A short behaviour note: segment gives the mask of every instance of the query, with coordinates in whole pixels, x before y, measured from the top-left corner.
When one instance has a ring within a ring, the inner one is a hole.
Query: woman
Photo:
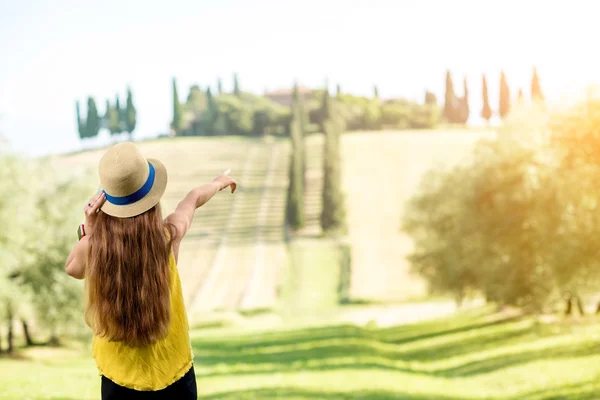
[[[102,399],[196,399],[197,395],[192,353],[188,330],[188,323],[176,264],[181,241],[190,227],[195,211],[221,190],[230,187],[233,194],[237,184],[226,172],[211,183],[194,189],[186,195],[173,213],[163,220],[159,202],[167,186],[167,172],[163,164],[155,159],[146,159],[132,143],[120,143],[108,149],[99,163],[99,173],[102,190],[84,206],[85,222],[79,229],[79,240],[66,261],[66,273],[78,279],[86,278],[87,304],[85,319],[93,331],[93,354],[101,376]]]

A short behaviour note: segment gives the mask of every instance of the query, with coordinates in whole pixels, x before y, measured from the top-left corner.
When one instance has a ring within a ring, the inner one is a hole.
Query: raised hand
[[[106,196],[104,191],[93,196],[85,206],[84,208],[85,216],[85,227],[87,235],[93,232],[95,222],[97,218],[97,214],[102,206],[106,200]]]
[[[227,169],[225,172],[213,180],[213,183],[217,184],[217,187],[219,191],[224,189],[228,187],[231,187],[231,193],[234,193],[237,187],[237,182],[233,178],[228,175],[230,173],[230,169]]]

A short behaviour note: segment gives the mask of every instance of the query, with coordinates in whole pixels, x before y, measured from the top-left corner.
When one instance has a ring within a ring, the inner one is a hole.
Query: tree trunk
[[[464,300],[464,296],[463,293],[459,292],[455,294],[455,304],[457,309],[461,309],[463,305]]]
[[[12,318],[13,320],[12,312],[12,308],[10,304],[7,304],[7,312],[8,334],[8,350],[7,348],[8,353],[12,353],[14,351],[13,334],[13,327]]]
[[[48,341],[48,345],[53,346],[59,346],[60,344],[60,340],[56,331],[56,326],[54,321],[51,326],[51,330],[50,337]]]
[[[26,319],[21,319],[22,326],[23,330],[23,332],[27,347],[32,346],[35,344],[32,339],[30,335],[29,328],[27,322],[24,320]]]
[[[572,299],[570,295],[566,297],[565,302],[566,300],[565,315],[567,315],[568,316],[572,314]]]
[[[576,301],[578,309],[579,312],[581,316],[584,316],[585,314],[583,306],[583,304],[580,297],[579,296],[575,296]]]

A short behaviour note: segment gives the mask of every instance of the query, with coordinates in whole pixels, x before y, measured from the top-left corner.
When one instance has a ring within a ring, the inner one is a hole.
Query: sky
[[[476,124],[481,107],[481,75],[487,74],[492,108],[497,109],[499,73],[504,69],[513,95],[522,87],[528,95],[533,65],[537,66],[544,92],[551,102],[580,94],[586,85],[600,83],[598,7],[594,1],[436,0],[326,0],[278,1],[205,0],[135,1],[0,0],[0,133],[13,151],[33,156],[81,149],[75,119],[75,100],[85,103],[87,96],[95,96],[101,115],[106,101],[120,95],[124,105],[127,85],[132,89],[139,119],[134,138],[152,137],[168,131],[172,108],[171,79],[176,76],[182,101],[192,84],[215,87],[218,77],[222,77],[225,89],[231,89],[233,72],[238,72],[241,89],[257,93],[291,86],[295,80],[307,87],[323,87],[326,77],[332,91],[339,82],[343,91],[370,96],[374,83],[384,98],[400,97],[423,101],[425,89],[431,90],[443,101],[446,69],[452,72],[457,93],[462,94],[462,79],[468,79],[472,120]],[[97,141],[86,146],[102,144],[106,132]]]

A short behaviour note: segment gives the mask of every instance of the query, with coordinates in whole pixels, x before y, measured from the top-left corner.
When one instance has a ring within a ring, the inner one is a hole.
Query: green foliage
[[[466,78],[464,80],[464,94],[462,98],[457,97],[454,91],[452,77],[450,71],[446,71],[446,79],[445,100],[443,113],[446,121],[450,123],[466,124],[468,120],[469,114],[468,94],[468,90]]]
[[[217,83],[217,91],[218,95],[224,94],[222,86],[222,79],[220,78],[218,78]]]
[[[218,135],[237,134],[242,135],[250,133],[253,131],[253,113],[251,108],[245,106],[244,101],[239,97],[235,95],[222,95],[217,98],[218,116],[223,122],[217,125],[224,127],[224,131],[218,131],[214,133]]]
[[[292,229],[299,229],[303,227],[305,220],[304,197],[305,165],[305,148],[303,127],[304,125],[304,116],[301,99],[296,85],[294,88],[294,101],[292,107],[292,117],[290,123],[290,134],[292,147],[289,174],[289,182],[287,198],[286,218],[289,225]]]
[[[121,133],[120,108],[118,101],[118,95],[117,97],[116,107],[111,107],[108,99],[106,102],[106,111],[104,119],[107,127],[111,135],[115,135]]]
[[[533,73],[533,74],[531,86],[531,97],[532,101],[540,102],[544,102],[544,97],[542,92],[538,74],[536,69],[534,66]]]
[[[76,100],[76,110],[77,126],[78,132],[80,139],[83,139],[87,137],[86,126],[86,122],[81,119],[80,108],[80,102]]]
[[[136,125],[136,120],[137,112],[135,107],[133,103],[132,93],[130,88],[127,88],[127,96],[125,114],[126,118],[125,119],[125,130],[129,133],[130,137],[135,129]]]
[[[207,107],[207,96],[203,93],[198,85],[193,85],[190,89],[185,105],[186,110],[195,114],[199,114],[205,111]]]
[[[321,132],[325,132],[324,124],[328,119],[332,117],[332,111],[331,102],[328,89],[325,89],[322,94],[320,109],[319,118],[318,122],[321,127]]]
[[[87,103],[88,107],[86,122],[85,127],[85,137],[89,138],[97,136],[99,132],[101,125],[101,121],[99,116],[98,111],[94,98],[88,97]]]
[[[238,97],[241,95],[241,91],[239,86],[238,77],[237,73],[235,73],[233,79],[233,94]]]
[[[446,76],[445,100],[444,107],[444,115],[445,119],[449,122],[454,122],[458,119],[457,112],[457,99],[454,93],[452,77],[450,71],[446,71]]]
[[[335,98],[331,98],[323,93],[323,98],[319,118],[321,119],[328,115],[341,119],[347,130],[376,130],[381,129],[381,106],[379,100],[347,94],[341,94]]]
[[[537,115],[545,115],[534,108],[523,110],[520,122],[512,112],[506,126],[498,132],[498,139],[481,142],[469,158],[451,170],[433,171],[423,178],[420,189],[410,202],[402,227],[416,242],[410,259],[416,271],[425,277],[434,291],[453,294],[459,301],[471,293],[481,293],[489,300],[542,312],[560,300],[565,292],[577,295],[596,294],[600,288],[600,265],[596,252],[600,245],[600,218],[598,196],[600,183],[600,102],[589,102],[565,114],[554,117],[548,126],[542,117],[538,126],[530,121]]]
[[[224,94],[217,97],[213,96],[209,88],[206,93],[199,92],[199,88],[193,86],[185,106],[185,113],[181,120],[179,135],[231,135],[260,136],[266,134],[281,135],[288,134],[290,115],[289,109],[271,101],[266,98],[248,93],[242,93],[238,96],[231,94]]]
[[[0,225],[3,229],[0,229],[0,327],[6,327],[8,331],[13,323],[12,319],[27,315],[28,307],[31,291],[18,281],[23,265],[30,261],[30,255],[26,250],[30,238],[28,229],[34,221],[32,213],[34,202],[31,186],[36,176],[36,171],[29,165],[22,164],[23,160],[10,155],[0,155]],[[0,335],[4,335],[5,329],[0,329]]]
[[[385,126],[393,127],[395,129],[430,129],[436,127],[439,122],[440,116],[440,110],[435,104],[427,104],[423,105],[405,100],[392,100],[384,104],[381,108],[381,123]]]
[[[183,122],[182,107],[180,103],[177,89],[176,80],[174,77],[172,81],[173,101],[173,118],[171,123],[171,127],[176,133],[180,133],[183,127]]]
[[[488,300],[511,305],[532,307],[538,311],[553,292],[546,286],[549,281],[548,270],[542,267],[547,264],[543,239],[547,225],[540,223],[546,215],[547,190],[539,180],[547,177],[535,165],[535,153],[512,142],[490,142],[479,144],[470,160],[450,171],[433,171],[423,178],[419,193],[411,200],[404,221],[404,230],[415,239],[415,249],[410,258],[414,269],[427,279],[433,292],[452,293],[459,303],[469,294],[482,292]]]
[[[78,175],[56,170],[47,165],[42,164],[46,184],[38,189],[35,211],[35,222],[31,228],[33,232],[38,232],[37,239],[29,242],[28,251],[32,258],[23,270],[22,282],[32,290],[32,300],[36,313],[36,320],[50,330],[51,336],[56,337],[60,331],[71,331],[74,326],[81,326],[82,284],[67,276],[64,270],[65,260],[76,240],[75,228],[83,221],[82,202],[89,198],[94,189],[91,171],[83,171]]]
[[[464,77],[463,86],[463,97],[459,100],[458,116],[458,120],[461,124],[465,124],[468,122],[469,114],[469,94],[468,90],[467,81]]]
[[[437,96],[433,93],[429,91],[426,91],[425,98],[425,104],[428,105],[436,106],[437,108]]]
[[[81,320],[81,285],[68,277],[64,271],[65,261],[71,247],[76,241],[75,229],[82,220],[83,216],[81,203],[91,195],[93,188],[90,174],[75,176],[67,171],[56,172],[47,160],[40,161],[24,160],[9,156],[0,156],[0,223],[3,228],[0,232],[0,314],[8,311],[15,318],[31,318],[31,313],[35,311],[35,320],[42,326],[49,329],[52,336],[56,336],[61,328],[72,327],[76,321]]]
[[[215,130],[215,123],[217,119],[218,115],[218,105],[216,101],[211,92],[210,88],[207,88],[206,95],[206,111],[202,114],[201,119],[202,131],[208,133],[213,133]]]
[[[325,137],[324,150],[323,154],[324,158],[323,163],[324,167],[323,172],[322,211],[320,219],[321,227],[324,233],[342,234],[346,233],[347,229],[346,224],[346,214],[344,196],[342,191],[340,145],[340,138],[343,128],[344,123],[338,118],[333,117],[324,122],[324,131]]]
[[[510,94],[509,89],[504,72],[502,70],[501,75],[500,83],[499,100],[499,114],[503,119],[507,116],[510,110]]]
[[[122,107],[121,108],[119,95],[117,93],[115,100],[115,108],[117,121],[114,124],[115,133],[119,133],[123,132],[125,127],[126,117],[125,111]]]
[[[483,107],[481,113],[482,118],[489,122],[490,119],[492,115],[492,111],[489,104],[488,90],[487,81],[485,75],[483,75],[482,78],[482,91]]]

